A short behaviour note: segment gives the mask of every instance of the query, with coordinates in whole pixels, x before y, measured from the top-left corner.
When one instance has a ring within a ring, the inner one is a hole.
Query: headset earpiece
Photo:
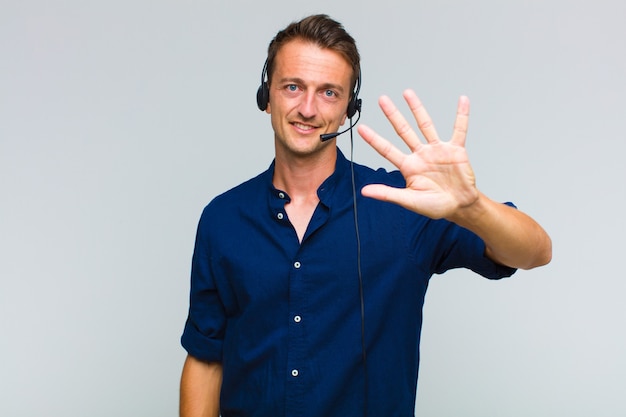
[[[347,112],[347,114],[348,118],[352,118],[356,113],[357,111],[360,112],[361,110],[362,100],[356,97],[355,97],[353,98],[352,98],[348,105]]]
[[[262,111],[266,111],[269,101],[269,87],[267,81],[265,80],[266,76],[267,68],[268,63],[266,58],[263,68],[261,76],[261,83],[257,91],[256,99],[258,108]]]
[[[257,91],[257,95],[256,98],[258,107],[261,111],[265,111],[267,108],[269,101],[269,88],[267,82],[263,81],[261,85],[259,87]]]
[[[361,111],[362,100],[358,96],[360,91],[361,77],[360,70],[356,82],[355,89],[353,93],[350,101],[347,108],[347,117],[351,119],[355,115],[358,110],[359,114]]]

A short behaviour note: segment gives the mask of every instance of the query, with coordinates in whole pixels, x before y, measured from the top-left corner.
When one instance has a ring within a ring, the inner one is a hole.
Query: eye
[[[293,92],[297,91],[298,89],[298,87],[294,84],[288,84],[290,85],[286,85],[288,86],[286,87],[288,91]]]
[[[325,96],[330,98],[331,97],[335,97],[336,95],[336,93],[332,90],[325,90],[324,95],[325,93]]]

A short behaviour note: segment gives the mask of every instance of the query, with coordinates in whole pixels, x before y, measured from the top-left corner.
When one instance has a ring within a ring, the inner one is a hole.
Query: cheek
[[[275,105],[274,112],[269,113],[270,119],[270,123],[274,134],[278,134],[282,136],[285,129],[284,122],[285,124],[285,117],[277,110]]]
[[[338,113],[339,110],[338,110],[336,106],[333,110],[333,120],[334,120],[338,121],[339,125],[343,125],[346,121],[347,117],[347,112],[342,106],[340,112],[342,113]]]

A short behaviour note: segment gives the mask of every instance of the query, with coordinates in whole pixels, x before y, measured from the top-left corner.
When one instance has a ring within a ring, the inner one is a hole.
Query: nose
[[[317,111],[316,100],[316,94],[312,91],[308,91],[301,96],[301,101],[298,110],[301,116],[306,119],[310,119],[314,117]]]

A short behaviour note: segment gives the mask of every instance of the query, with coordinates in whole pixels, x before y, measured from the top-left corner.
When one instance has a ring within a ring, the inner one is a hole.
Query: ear
[[[341,121],[340,125],[341,127],[344,123],[345,125],[345,122],[347,118],[347,112],[345,113],[344,114]]]
[[[271,114],[271,104],[269,102],[269,100],[266,108],[265,111],[267,114]]]

